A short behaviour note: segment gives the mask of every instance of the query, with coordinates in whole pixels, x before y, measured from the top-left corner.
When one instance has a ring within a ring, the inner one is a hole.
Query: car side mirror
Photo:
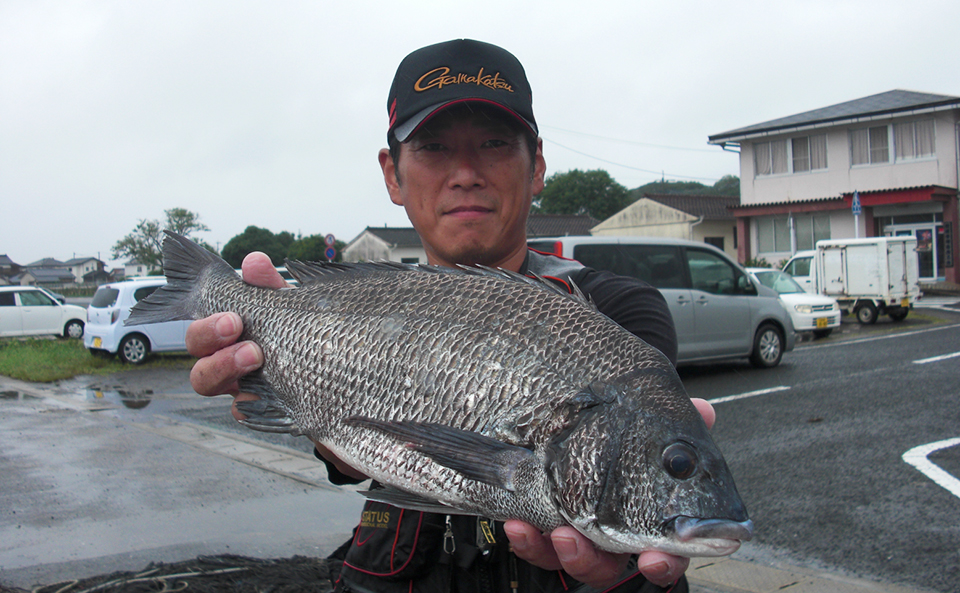
[[[752,295],[757,295],[758,293],[756,286],[752,283],[748,277],[744,275],[739,275],[737,282],[738,286],[738,290],[741,294]]]

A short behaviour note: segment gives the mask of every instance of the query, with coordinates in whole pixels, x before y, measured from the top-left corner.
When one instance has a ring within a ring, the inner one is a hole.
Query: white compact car
[[[792,277],[783,271],[765,268],[747,268],[746,270],[761,284],[777,292],[784,307],[792,318],[794,327],[797,332],[810,331],[817,337],[826,337],[841,324],[841,313],[837,300],[826,296],[809,293]]]
[[[13,286],[0,286],[0,336],[6,337],[40,335],[57,335],[70,338],[81,338],[84,333],[85,310],[79,306],[63,304],[50,292],[40,287],[12,285]]]
[[[151,352],[186,352],[185,334],[190,321],[176,321],[142,325],[125,326],[124,322],[129,316],[131,308],[138,302],[165,284],[167,280],[162,276],[154,276],[101,285],[95,294],[87,310],[87,324],[83,344],[94,354],[118,355],[122,361],[133,364],[139,364],[145,361]]]

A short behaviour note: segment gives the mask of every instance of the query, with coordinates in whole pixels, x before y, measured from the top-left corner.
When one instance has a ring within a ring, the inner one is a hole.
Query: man
[[[388,99],[388,149],[380,150],[379,161],[391,201],[403,207],[422,240],[430,265],[482,265],[554,278],[568,287],[572,282],[592,298],[601,311],[675,360],[676,338],[666,304],[657,291],[641,282],[587,269],[574,262],[530,252],[526,246],[526,223],[532,199],[543,189],[546,166],[532,108],[532,94],[522,66],[513,55],[498,47],[470,40],[456,40],[419,49],[405,58],[398,68]],[[561,527],[547,534],[516,520],[493,526],[476,517],[446,517],[424,514],[416,528],[393,526],[383,536],[383,545],[370,545],[367,532],[350,546],[339,586],[343,590],[504,590],[511,587],[562,590],[578,586],[570,578],[601,590],[620,583],[616,590],[659,590],[655,585],[684,590],[687,560],[655,551],[639,555],[634,569],[628,556],[602,552],[572,527]],[[192,324],[186,339],[191,353],[200,357],[190,377],[196,392],[206,395],[232,393],[238,402],[256,397],[238,392],[237,378],[261,366],[264,355],[254,343],[236,342],[243,328],[238,315],[224,312]],[[264,254],[250,254],[243,263],[244,280],[253,284],[279,288],[285,284]],[[326,460],[332,481],[343,483],[365,477],[318,445],[318,455]],[[411,535],[411,551],[402,561],[418,567],[407,575],[392,570],[401,560],[392,556],[402,535]],[[378,561],[364,556],[383,547],[391,570],[382,573],[361,563]],[[369,511],[379,518],[403,515],[387,505]],[[701,400],[695,402],[709,425],[714,421],[711,407]]]

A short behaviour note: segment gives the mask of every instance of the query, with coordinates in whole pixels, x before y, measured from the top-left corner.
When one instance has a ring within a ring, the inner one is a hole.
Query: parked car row
[[[0,337],[52,335],[78,339],[84,335],[86,312],[82,307],[65,304],[56,295],[39,286],[0,286]]]

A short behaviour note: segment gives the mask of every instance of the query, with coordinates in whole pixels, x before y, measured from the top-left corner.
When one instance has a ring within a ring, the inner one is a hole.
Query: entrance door
[[[920,224],[892,225],[885,228],[885,234],[889,236],[914,236],[917,240],[917,249],[919,269],[919,273],[921,280],[935,281],[937,277],[941,275],[939,268],[943,252],[943,237],[936,232],[938,225],[930,223]]]

